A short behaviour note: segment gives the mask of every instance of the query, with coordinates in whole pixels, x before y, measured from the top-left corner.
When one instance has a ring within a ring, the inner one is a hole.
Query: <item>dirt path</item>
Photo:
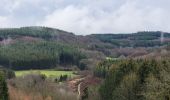
[[[87,77],[72,79],[74,80],[69,81],[69,83],[68,83],[74,92],[77,92],[77,96],[78,100],[82,100],[80,99],[84,94],[85,96],[84,92],[84,89],[89,87],[91,85],[95,85],[100,83],[101,81],[98,79],[94,77],[90,76],[85,76]]]

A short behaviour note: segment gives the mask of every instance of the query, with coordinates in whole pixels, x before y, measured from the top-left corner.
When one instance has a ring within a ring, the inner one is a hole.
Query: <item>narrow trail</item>
[[[83,94],[84,87],[87,87],[87,83],[86,85],[85,82],[86,77],[82,77],[84,78],[78,78],[71,81],[69,83],[72,90],[77,93],[77,100],[81,100],[81,98]]]
[[[81,84],[84,82],[80,82],[78,85],[78,90],[77,88],[78,92],[78,100],[81,100]]]
[[[80,97],[81,93],[81,86],[82,82],[81,81],[78,85],[78,94]]]
[[[81,77],[71,80],[72,81],[68,81],[70,82],[68,83],[73,92],[77,93],[77,100],[81,100],[82,96],[84,96],[85,95],[84,90],[90,86],[93,85],[99,84],[101,81],[100,79],[90,76],[86,76],[82,78],[79,78]]]

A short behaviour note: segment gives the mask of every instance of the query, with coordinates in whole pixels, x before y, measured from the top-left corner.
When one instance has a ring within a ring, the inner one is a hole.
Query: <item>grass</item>
[[[75,75],[74,76],[73,71],[62,71],[48,70],[26,70],[22,71],[15,71],[16,78],[17,77],[18,77],[33,73],[44,74],[48,77],[58,77],[62,75],[68,75],[70,77],[74,77]]]

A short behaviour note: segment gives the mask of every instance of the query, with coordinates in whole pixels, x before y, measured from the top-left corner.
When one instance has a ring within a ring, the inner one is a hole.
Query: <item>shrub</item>
[[[0,100],[8,100],[8,92],[7,83],[6,82],[4,73],[1,71],[0,72]]]

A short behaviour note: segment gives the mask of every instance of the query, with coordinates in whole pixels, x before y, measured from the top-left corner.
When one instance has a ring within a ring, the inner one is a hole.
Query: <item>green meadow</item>
[[[23,75],[32,74],[43,74],[47,76],[48,77],[58,77],[62,75],[69,75],[67,76],[72,77],[76,76],[72,73],[75,71],[62,71],[48,70],[26,70],[22,71],[15,71],[15,73],[16,77],[25,76]]]

